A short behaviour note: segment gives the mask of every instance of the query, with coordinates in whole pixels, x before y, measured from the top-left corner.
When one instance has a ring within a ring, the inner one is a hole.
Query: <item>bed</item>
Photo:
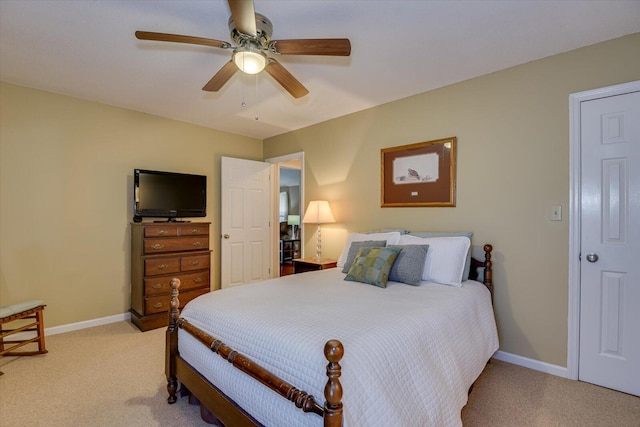
[[[351,234],[338,262],[338,268],[293,275],[216,291],[194,299],[179,312],[179,280],[173,279],[170,321],[166,334],[166,367],[168,402],[173,404],[181,394],[200,404],[202,417],[209,423],[227,426],[390,426],[461,425],[460,411],[467,401],[468,391],[498,347],[498,342],[492,306],[492,245],[484,245],[484,261],[471,258],[470,234],[445,236],[423,233],[407,235],[386,232],[371,234]],[[476,280],[478,270],[482,271],[481,283]]]

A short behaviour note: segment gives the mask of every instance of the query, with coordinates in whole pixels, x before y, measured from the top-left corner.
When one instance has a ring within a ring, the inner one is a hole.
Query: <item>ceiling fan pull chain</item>
[[[257,110],[257,106],[259,105],[258,98],[258,74],[255,74],[255,101],[256,109],[255,120],[258,121],[259,119],[258,113]]]
[[[241,107],[244,108],[245,108],[247,104],[246,105],[245,98],[245,89],[246,79],[247,78],[243,77],[242,92],[242,98]]]

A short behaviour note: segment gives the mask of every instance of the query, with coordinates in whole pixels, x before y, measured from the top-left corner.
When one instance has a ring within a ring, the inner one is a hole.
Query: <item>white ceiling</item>
[[[255,10],[267,16],[274,25],[273,39],[348,37],[352,43],[351,57],[281,56],[277,58],[311,93],[296,101],[265,72],[256,77],[237,73],[217,94],[200,90],[230,58],[231,51],[201,46],[136,40],[133,32],[141,30],[198,36],[229,41],[228,21],[230,10],[226,0],[0,0],[0,79],[7,82],[135,110],[262,139],[536,59],[640,31],[640,0],[545,0],[445,0],[332,1],[326,0],[255,0]],[[244,97],[247,107],[240,106]]]

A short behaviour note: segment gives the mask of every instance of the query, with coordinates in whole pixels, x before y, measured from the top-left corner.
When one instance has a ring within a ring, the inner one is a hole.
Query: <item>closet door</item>
[[[640,148],[640,91],[586,101],[581,103],[581,223],[579,379],[635,395],[640,395],[640,265]]]

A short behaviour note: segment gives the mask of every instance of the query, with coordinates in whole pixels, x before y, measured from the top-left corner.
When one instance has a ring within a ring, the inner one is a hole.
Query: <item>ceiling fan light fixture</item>
[[[247,74],[256,74],[262,71],[265,67],[267,63],[266,55],[259,51],[249,48],[245,48],[236,50],[233,55],[233,60],[239,70]]]

